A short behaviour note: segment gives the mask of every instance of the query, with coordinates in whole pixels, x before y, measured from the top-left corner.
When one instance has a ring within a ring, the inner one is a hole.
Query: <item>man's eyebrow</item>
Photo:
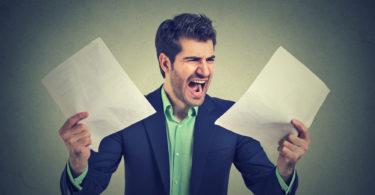
[[[201,58],[202,57],[192,56],[187,56],[189,57],[184,57],[183,60],[200,60]]]
[[[187,56],[189,57],[184,57],[183,60],[199,60],[203,58],[196,56]],[[205,59],[213,59],[216,57],[213,55],[207,58]]]

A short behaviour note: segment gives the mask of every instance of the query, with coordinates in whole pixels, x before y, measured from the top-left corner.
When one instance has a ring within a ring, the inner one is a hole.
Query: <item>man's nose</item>
[[[198,65],[197,72],[198,76],[199,75],[203,77],[208,77],[210,74],[209,65],[204,58],[203,61],[202,59]]]

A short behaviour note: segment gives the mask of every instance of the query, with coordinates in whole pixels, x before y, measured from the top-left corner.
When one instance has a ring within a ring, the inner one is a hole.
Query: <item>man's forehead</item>
[[[181,38],[179,39],[182,50],[181,50],[180,54],[184,56],[188,56],[205,57],[209,57],[213,55],[214,55],[214,51],[213,42],[212,40],[202,41],[197,40],[193,39],[183,38]]]

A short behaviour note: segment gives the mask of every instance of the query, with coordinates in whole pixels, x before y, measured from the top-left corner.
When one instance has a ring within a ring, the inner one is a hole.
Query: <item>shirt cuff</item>
[[[81,184],[85,177],[86,177],[88,170],[88,164],[84,172],[77,177],[75,178],[74,179],[70,169],[69,164],[69,160],[67,163],[67,170],[68,176],[71,182],[78,190],[82,190],[82,188]]]
[[[291,189],[291,188],[293,185],[295,178],[295,169],[293,172],[292,178],[290,182],[289,186],[287,185],[280,175],[278,169],[278,168],[277,166],[275,170],[278,181],[282,189],[285,193],[287,195]]]

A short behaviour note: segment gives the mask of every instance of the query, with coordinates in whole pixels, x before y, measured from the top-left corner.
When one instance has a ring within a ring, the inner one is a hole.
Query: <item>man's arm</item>
[[[68,175],[68,177],[70,181],[78,190],[82,190],[82,186],[81,185],[87,174],[88,170],[88,166],[87,166],[85,171],[81,174],[76,177],[74,177],[71,170],[70,169],[69,163],[67,163],[66,168]]]
[[[287,195],[291,190],[294,184],[294,182],[297,176],[296,172],[294,169],[293,175],[291,177],[290,182],[286,183],[280,175],[279,172],[278,167],[276,167],[276,169],[275,173],[277,177],[279,183],[282,189],[285,193]]]
[[[285,193],[280,185],[276,173],[276,167],[270,162],[261,146],[259,142],[251,138],[239,135],[237,143],[236,153],[234,161],[234,164],[241,173],[245,183],[248,188],[256,195],[268,194],[277,195],[285,195]],[[289,194],[295,194],[298,184],[298,179],[297,174],[292,185],[289,190]]]
[[[292,120],[291,122],[300,134],[297,136],[293,134],[289,134],[286,138],[280,141],[278,149],[279,155],[277,162],[278,167],[278,171],[280,175],[286,183],[290,182],[292,176],[295,168],[295,165],[308,149],[310,143],[310,139],[308,133],[308,128],[304,124],[297,120]]]
[[[84,172],[87,167],[87,161],[90,156],[90,150],[89,146],[91,145],[91,140],[90,133],[85,125],[79,122],[84,119],[88,117],[88,112],[81,112],[69,118],[59,130],[59,134],[64,142],[69,153],[69,164],[74,178]]]
[[[77,123],[82,119],[87,117],[87,113],[79,113],[68,119],[59,131],[61,137],[66,145],[69,152],[69,166],[71,173],[74,178],[84,172],[88,166],[87,173],[81,184],[80,183],[81,189],[74,186],[71,180],[66,165],[61,177],[60,182],[60,186],[62,194],[100,194],[108,185],[112,174],[117,168],[122,156],[122,142],[120,132],[118,132],[106,137],[101,141],[98,152],[90,151],[89,145],[91,144],[90,134],[82,133],[88,131],[85,126]],[[88,140],[86,135],[88,135]]]

